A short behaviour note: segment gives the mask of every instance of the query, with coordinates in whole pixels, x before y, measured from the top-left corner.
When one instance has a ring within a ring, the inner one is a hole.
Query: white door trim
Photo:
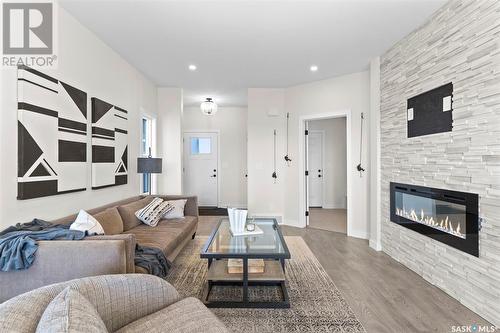
[[[350,222],[352,221],[352,190],[351,149],[352,135],[351,126],[352,118],[350,109],[343,109],[345,110],[340,110],[317,114],[301,116],[299,119],[299,140],[299,163],[298,161],[299,169],[299,227],[306,227],[306,218],[305,213],[306,209],[305,172],[305,141],[303,138],[306,126],[306,121],[322,119],[345,117],[346,119],[346,127],[347,175],[347,236],[352,236],[352,227]]]
[[[322,153],[321,160],[321,166],[322,174],[321,181],[322,185],[321,196],[321,207],[324,207],[325,190],[324,173],[325,167],[324,169],[325,152],[326,154],[325,145],[325,141],[326,131],[324,130],[309,130],[309,134],[312,133],[320,133],[321,135],[321,144],[322,148],[321,155]],[[310,173],[311,175],[311,169],[310,171],[309,169]]]
[[[221,207],[221,177],[222,173],[221,166],[220,138],[220,129],[204,130],[196,130],[190,129],[182,132],[182,140],[184,140],[184,134],[201,133],[208,133],[217,135],[217,169],[217,207]],[[184,165],[182,165],[182,183],[184,189]],[[182,156],[182,161],[184,161],[184,156]],[[182,152],[184,155],[184,149],[183,147]],[[184,147],[184,142],[182,142],[183,146]]]
[[[299,201],[304,203],[305,211],[309,206],[309,192],[310,188],[309,186],[308,179],[305,175],[299,183],[303,186],[303,191]],[[308,146],[309,140],[309,136],[304,134],[304,140],[300,140],[303,142],[303,151],[299,155],[304,157],[308,154],[309,144]],[[309,159],[305,158],[302,158],[301,161],[302,169],[303,175],[304,175],[304,171],[309,169]],[[304,127],[300,133],[299,131],[299,139],[303,135],[305,131],[309,131],[309,125],[308,121],[302,121],[301,123]],[[310,222],[309,215],[305,215],[305,227],[309,226]],[[299,215],[299,223],[301,222],[301,218]],[[299,214],[300,216],[303,211],[301,210]],[[299,194],[301,193],[299,190]],[[300,151],[300,144],[299,149]],[[299,206],[300,209],[300,203]]]

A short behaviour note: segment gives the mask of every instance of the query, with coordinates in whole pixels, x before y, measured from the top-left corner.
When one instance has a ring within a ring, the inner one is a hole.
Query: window
[[[196,137],[192,137],[191,140],[191,155],[207,154],[211,154],[211,138]]]
[[[154,138],[154,121],[151,117],[143,116],[141,119],[141,140],[140,153],[142,157],[148,157],[151,149],[152,155],[155,150],[154,143],[155,145]],[[148,175],[143,173],[141,181],[141,192],[145,193],[149,192]]]
[[[151,147],[152,124],[152,120],[145,117],[143,117],[141,121],[142,122],[141,133],[141,155],[144,156],[148,156],[149,152],[149,148]]]

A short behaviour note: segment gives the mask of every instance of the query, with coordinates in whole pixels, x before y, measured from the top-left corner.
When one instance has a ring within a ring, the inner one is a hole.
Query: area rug
[[[291,305],[290,309],[211,309],[226,325],[232,332],[365,332],[363,327],[335,285],[302,238],[294,236],[285,237],[292,259],[287,261],[286,270],[287,286]],[[184,297],[193,296],[201,299],[207,271],[207,261],[199,258],[200,251],[207,239],[206,237],[196,237],[176,259],[167,279],[179,292]],[[249,292],[251,298],[255,297],[272,298],[277,291],[267,287],[270,291],[253,290]],[[236,298],[240,288],[229,292],[234,292]]]

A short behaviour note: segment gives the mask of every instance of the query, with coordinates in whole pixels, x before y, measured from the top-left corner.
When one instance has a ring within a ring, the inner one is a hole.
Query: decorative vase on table
[[[230,229],[233,234],[240,234],[244,232],[245,230],[246,221],[248,212],[247,210],[232,208],[228,208],[228,214],[230,225]]]

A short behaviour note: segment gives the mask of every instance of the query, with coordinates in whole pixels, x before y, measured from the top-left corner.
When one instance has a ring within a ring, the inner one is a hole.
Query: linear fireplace
[[[479,228],[478,209],[478,195],[476,194],[453,191],[391,182],[390,187],[390,209],[391,221],[475,256],[479,256],[478,232]]]

